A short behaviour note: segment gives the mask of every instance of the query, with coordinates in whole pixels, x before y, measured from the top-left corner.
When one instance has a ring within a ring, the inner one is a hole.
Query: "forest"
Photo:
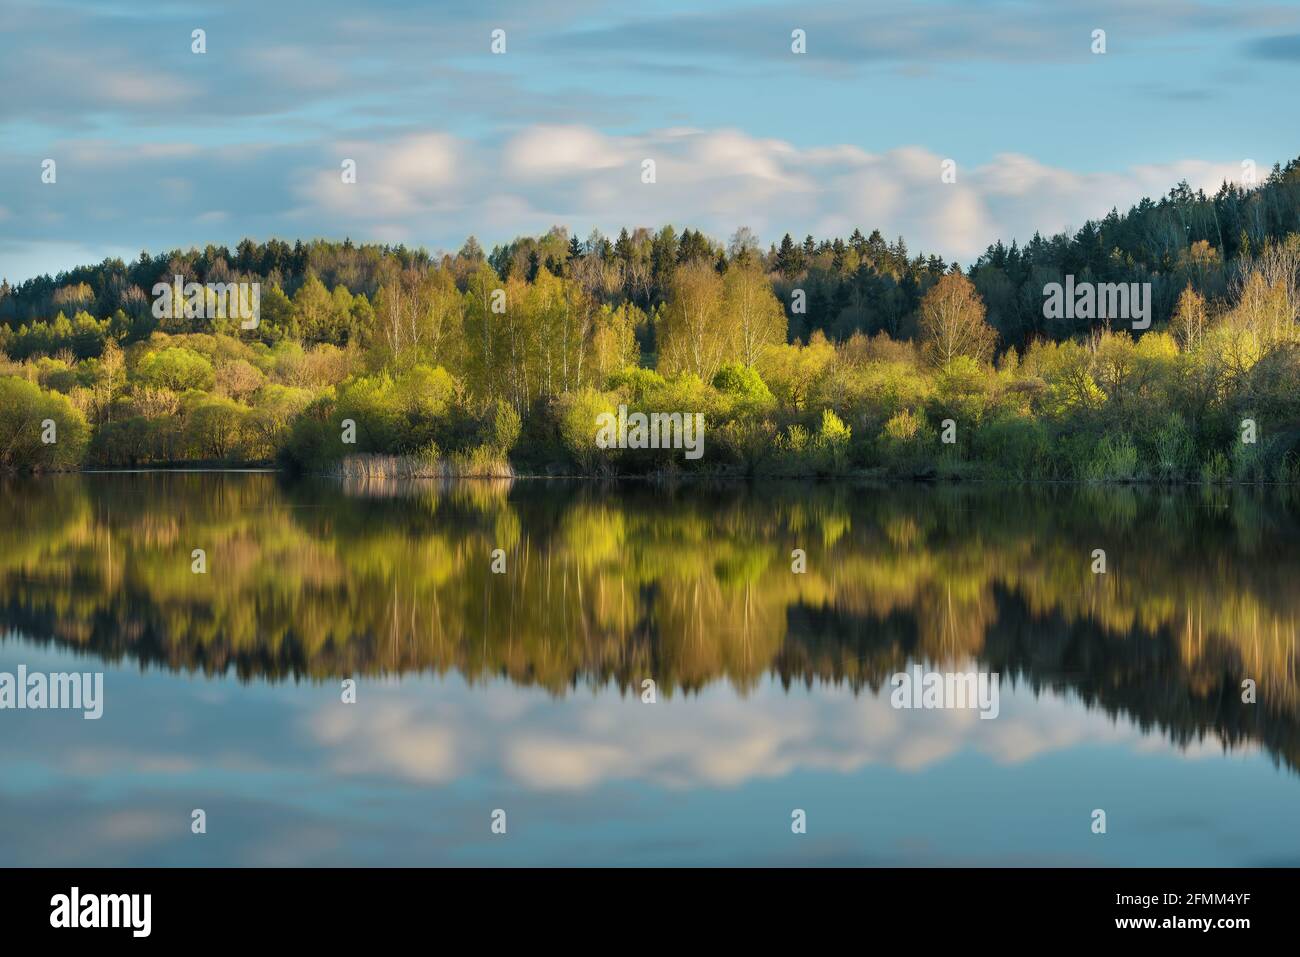
[[[1166,195],[1058,235],[992,246],[967,268],[855,229],[847,239],[785,236],[765,249],[744,226],[723,243],[692,228],[622,229],[614,239],[593,231],[584,241],[561,227],[484,251],[472,236],[454,255],[350,241],[243,242],[100,263],[0,287],[0,471],[36,471],[187,464],[277,464],[290,470],[350,476],[665,475],[1037,479],[1082,481],[1295,482],[1300,476],[1300,169],[1297,158],[1249,189],[1227,182],[1212,196],[1179,184]],[[644,413],[702,413],[706,426],[703,455],[694,461],[659,449],[602,448],[596,441],[598,419],[622,406]],[[191,283],[258,283],[261,315],[255,328],[180,311],[158,319],[151,289],[178,276]],[[1150,328],[1044,310],[1044,290],[1071,277],[1074,283],[1135,283],[1149,289]]]

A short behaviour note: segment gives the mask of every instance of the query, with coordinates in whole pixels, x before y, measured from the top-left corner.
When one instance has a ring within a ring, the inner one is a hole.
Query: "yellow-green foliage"
[[[1015,478],[1292,481],[1300,453],[1300,341],[1294,273],[1300,242],[1268,247],[1215,299],[1184,288],[1168,330],[1103,329],[1059,341],[1029,335],[1027,347],[990,354],[990,324],[980,290],[1007,310],[1005,277],[979,269],[972,280],[950,270],[920,286],[913,313],[891,321],[915,339],[857,333],[837,343],[815,328],[805,339],[784,342],[775,279],[749,258],[726,273],[701,256],[673,266],[662,277],[666,299],[646,312],[630,301],[606,301],[616,274],[572,273],[566,245],[550,237],[501,276],[481,258],[454,267],[384,271],[373,302],[308,270],[290,297],[270,284],[264,292],[264,334],[243,337],[237,327],[182,322],[141,331],[125,316],[93,318],[94,290],[63,286],[55,319],[2,330],[0,341],[11,353],[0,368],[11,383],[9,432],[22,436],[24,410],[45,403],[66,419],[72,440],[88,427],[90,438],[47,450],[10,451],[4,468],[197,462],[286,462],[307,469],[326,469],[350,455],[418,456],[436,448],[436,459],[476,469],[507,456],[516,471],[647,472],[676,468],[722,474],[840,474],[853,470],[911,475],[963,473]],[[705,455],[697,461],[655,450],[601,450],[595,444],[597,414],[627,412],[702,414],[706,424]],[[1177,275],[1222,267],[1203,243],[1177,256]],[[1241,422],[1255,421],[1258,442],[1241,441]],[[355,423],[355,444],[343,440],[347,421]],[[860,304],[843,313],[862,319]]]
[[[2,376],[0,380],[0,470],[56,470],[74,468],[81,464],[90,434],[90,429],[83,414],[63,395],[43,389],[34,383],[12,376]]]
[[[556,416],[560,437],[565,449],[575,462],[586,471],[597,471],[609,468],[616,454],[615,450],[601,449],[597,443],[598,419],[603,413],[616,414],[620,399],[618,395],[589,389],[561,396],[557,404]]]

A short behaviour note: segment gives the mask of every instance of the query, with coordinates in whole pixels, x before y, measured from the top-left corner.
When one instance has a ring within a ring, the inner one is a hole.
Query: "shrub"
[[[632,402],[640,402],[645,400],[647,396],[663,389],[666,385],[666,381],[662,375],[654,370],[633,366],[629,366],[609,376],[607,386],[608,391],[616,391]]]
[[[930,470],[935,454],[932,444],[935,437],[923,418],[908,408],[891,417],[885,424],[878,439],[878,443],[884,464],[896,472],[905,475],[916,475]]]
[[[775,398],[756,370],[738,363],[725,363],[712,379],[712,386],[733,402],[734,406],[746,411],[754,411],[770,408],[775,405]]]
[[[246,444],[245,435],[252,411],[234,400],[219,396],[199,396],[189,404],[185,424],[186,445],[192,457],[203,460],[241,459]]]
[[[972,449],[976,458],[995,474],[1023,480],[1049,474],[1051,470],[1051,445],[1048,429],[1041,422],[1024,416],[1003,415],[983,423],[972,435]]]
[[[166,388],[176,392],[184,392],[192,389],[207,390],[212,388],[215,378],[214,367],[208,359],[191,349],[171,346],[148,354],[139,362],[135,371],[136,379],[146,385],[158,388]]]
[[[819,471],[831,474],[841,474],[847,469],[852,431],[831,409],[825,409],[822,413],[821,425],[814,442]]]
[[[90,428],[83,414],[63,395],[43,390],[36,384],[16,377],[2,377],[0,381],[0,469],[29,471],[73,469],[79,467],[84,460],[90,436]]]
[[[1280,440],[1274,437],[1251,443],[1236,441],[1232,444],[1231,461],[1231,473],[1234,481],[1242,483],[1262,483],[1274,480],[1278,473],[1279,468],[1285,466],[1286,452]]]
[[[502,400],[497,400],[492,418],[490,444],[500,457],[506,456],[518,440],[522,427],[522,421],[517,411],[508,403]]]
[[[1170,417],[1156,433],[1154,439],[1155,476],[1168,481],[1177,481],[1185,478],[1194,460],[1194,441],[1181,416],[1174,415]]]
[[[798,476],[812,474],[813,464],[809,453],[812,442],[808,430],[801,424],[793,423],[783,432],[775,435],[774,454],[762,462],[762,472],[784,476]]]
[[[771,457],[777,448],[777,439],[775,426],[771,421],[752,417],[741,417],[726,422],[718,431],[718,442],[727,458],[743,467],[749,474],[759,469],[765,461]]]
[[[1228,481],[1231,471],[1231,465],[1226,455],[1220,450],[1216,450],[1207,456],[1200,470],[1200,477],[1202,482],[1214,484]]]
[[[1095,446],[1092,453],[1083,463],[1083,473],[1080,477],[1086,481],[1131,481],[1138,477],[1138,450],[1131,437],[1124,433],[1106,433]]]
[[[988,400],[988,374],[984,366],[967,356],[956,356],[939,369],[936,379],[933,419],[951,418],[966,423],[978,423],[983,417]]]
[[[604,412],[615,413],[619,402],[618,397],[589,389],[580,392],[568,393],[558,398],[556,415],[561,441],[565,450],[582,471],[587,472],[608,470],[616,454],[615,450],[601,449],[597,444],[598,417]]]

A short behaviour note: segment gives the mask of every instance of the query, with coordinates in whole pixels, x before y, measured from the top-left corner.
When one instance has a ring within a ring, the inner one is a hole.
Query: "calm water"
[[[0,671],[104,671],[104,717],[86,722],[77,711],[0,711],[0,864],[951,864],[1300,865],[1300,700],[1296,656],[1300,606],[1300,504],[1277,493],[990,487],[653,487],[529,482],[395,488],[288,482],[268,474],[135,474],[62,477],[0,483]],[[1001,674],[1000,715],[892,708],[889,677],[911,665]],[[207,812],[207,835],[190,833],[193,808]],[[1091,573],[1093,548],[1106,549],[1107,575]],[[807,834],[790,833],[794,808],[807,812]],[[205,549],[208,574],[192,573],[192,549]],[[491,834],[491,813],[506,810],[507,834]],[[807,551],[807,573],[791,573],[794,548]],[[1095,808],[1107,811],[1107,834],[1090,831]],[[357,680],[356,704],[341,702],[344,678]],[[1241,703],[1244,678],[1257,682],[1258,702]],[[643,679],[657,682],[658,702],[641,702]],[[490,571],[494,548],[505,550],[506,575]]]

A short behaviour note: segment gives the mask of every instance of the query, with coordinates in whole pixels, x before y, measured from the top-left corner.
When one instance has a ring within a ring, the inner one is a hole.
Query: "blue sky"
[[[725,237],[748,225],[767,243],[784,234],[847,234],[855,225],[905,237],[912,248],[968,261],[990,242],[1072,227],[1185,179],[1210,189],[1254,159],[1261,171],[1299,155],[1300,2],[927,0],[839,3],[753,2],[623,4],[494,0],[471,4],[313,1],[149,3],[0,1],[0,274],[13,281],[107,256],[241,239],[350,237],[455,250],[471,232],[486,246],[560,223],[579,233],[669,222]],[[356,160],[357,183],[341,183],[340,163]],[[191,53],[192,30],[206,30],[207,53]],[[807,53],[791,53],[793,29],[807,32]],[[44,159],[57,161],[57,182],[40,182]],[[490,52],[492,30],[506,31],[506,53]],[[642,160],[656,160],[656,182],[641,183]],[[1094,29],[1106,30],[1106,54],[1091,53]],[[940,182],[945,158],[957,162],[957,182]]]

